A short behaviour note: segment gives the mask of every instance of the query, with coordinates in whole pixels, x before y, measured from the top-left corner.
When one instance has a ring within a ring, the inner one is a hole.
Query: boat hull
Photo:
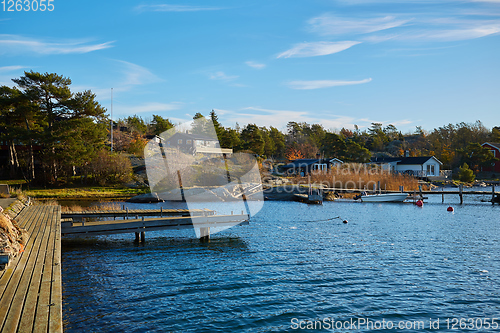
[[[364,202],[403,202],[408,196],[408,194],[404,193],[390,193],[386,194],[380,194],[364,196],[361,197],[361,201]]]

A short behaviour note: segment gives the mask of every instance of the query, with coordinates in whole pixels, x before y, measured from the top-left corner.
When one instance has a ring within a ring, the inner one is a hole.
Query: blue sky
[[[54,11],[0,11],[0,84],[13,86],[10,79],[22,76],[24,71],[55,72],[71,78],[73,91],[91,90],[97,94],[99,102],[109,110],[113,87],[113,119],[136,114],[148,120],[155,113],[178,122],[189,121],[197,111],[206,115],[215,108],[223,125],[234,127],[237,122],[242,126],[248,123],[285,129],[288,121],[319,123],[328,129],[352,128],[356,123],[362,130],[374,122],[394,125],[404,132],[411,132],[419,125],[428,130],[451,123],[481,121],[489,128],[500,125],[500,0],[421,0],[393,1],[387,0],[223,1],[67,1],[53,0]]]

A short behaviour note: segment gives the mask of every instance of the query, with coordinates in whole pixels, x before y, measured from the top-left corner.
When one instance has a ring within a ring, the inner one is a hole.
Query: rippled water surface
[[[266,202],[263,209],[245,226],[239,226],[214,235],[208,244],[195,240],[193,231],[157,232],[147,233],[145,245],[134,245],[132,234],[63,240],[63,285],[65,332],[150,332],[249,331],[253,332],[292,331],[293,320],[349,320],[353,318],[367,318],[374,321],[427,321],[440,318],[442,331],[447,331],[445,318],[500,317],[500,206],[482,203],[478,199],[466,198],[467,205],[457,206],[458,197],[445,197],[456,208],[453,213],[447,212],[448,204],[441,204],[441,196],[432,196],[422,209],[412,204],[382,204],[326,201],[322,207],[293,202]],[[141,205],[142,208],[169,207],[168,203]],[[230,210],[230,206],[216,206],[219,211]],[[341,219],[327,220],[338,215]]]

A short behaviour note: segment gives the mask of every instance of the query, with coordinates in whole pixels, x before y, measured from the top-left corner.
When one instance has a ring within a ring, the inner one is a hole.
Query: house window
[[[327,170],[327,164],[314,164],[313,166],[313,170],[319,171],[323,171]]]
[[[182,144],[183,142],[183,140],[182,139],[178,139],[178,144]]]
[[[191,145],[192,144],[192,140],[186,140],[186,144]]]
[[[427,167],[427,174],[430,175],[434,175],[435,173],[435,165],[431,164],[428,164]]]

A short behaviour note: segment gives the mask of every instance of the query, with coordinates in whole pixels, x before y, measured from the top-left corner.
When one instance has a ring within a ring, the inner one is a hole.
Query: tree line
[[[37,181],[44,184],[58,182],[59,178],[79,175],[84,179],[100,183],[130,179],[131,167],[124,153],[142,156],[144,148],[150,138],[176,126],[174,122],[157,114],[146,120],[136,115],[113,121],[113,143],[110,142],[110,121],[105,108],[100,105],[91,91],[75,92],[70,90],[71,80],[55,73],[39,73],[31,71],[13,80],[16,87],[0,86],[0,134],[5,160],[2,171],[10,177],[21,176],[30,181]],[[414,132],[404,134],[391,124],[372,123],[370,127],[362,130],[355,125],[353,130],[344,128],[337,130],[326,129],[320,124],[290,121],[284,132],[276,128],[249,124],[244,126],[224,127],[220,122],[217,113],[213,110],[205,117],[213,122],[221,147],[250,152],[264,158],[286,161],[302,158],[335,157],[347,162],[366,163],[373,157],[398,157],[407,152],[412,156],[435,156],[444,164],[443,169],[457,169],[466,162],[476,173],[496,160],[489,150],[480,146],[485,142],[500,142],[500,126],[488,129],[480,122],[450,124],[428,131],[417,126]],[[121,165],[124,172],[110,166],[106,169],[106,164]],[[206,118],[200,113],[196,113],[192,119]]]
[[[5,161],[2,171],[11,178],[21,176],[30,182],[39,184],[58,183],[60,179],[79,174],[86,179],[102,184],[110,180],[121,181],[129,180],[131,175],[130,161],[122,156],[110,154],[106,147],[109,119],[104,108],[97,102],[95,94],[88,90],[81,92],[74,92],[70,90],[71,79],[54,73],[41,73],[30,71],[24,73],[24,76],[12,80],[16,87],[0,86],[0,139]],[[103,160],[108,161],[110,165],[101,165]],[[117,165],[121,166],[118,171]]]

